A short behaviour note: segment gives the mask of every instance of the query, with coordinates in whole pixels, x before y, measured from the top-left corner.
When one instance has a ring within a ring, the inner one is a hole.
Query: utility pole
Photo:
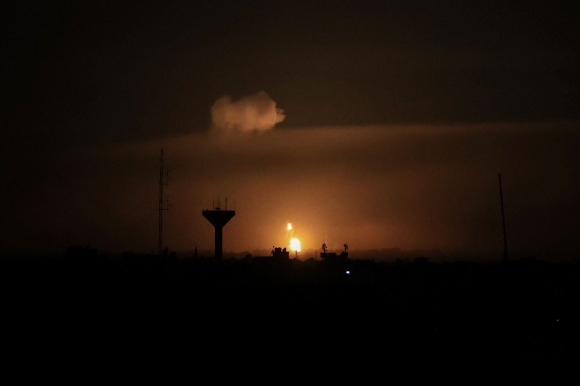
[[[159,182],[159,187],[158,210],[159,214],[158,223],[158,251],[159,255],[163,255],[163,211],[169,210],[168,209],[167,201],[164,198],[164,187],[167,186],[167,172],[164,165],[164,158],[163,147],[160,154]]]
[[[508,258],[507,240],[506,233],[505,215],[504,210],[503,194],[502,189],[502,184],[501,173],[499,173],[499,187],[500,197],[501,209],[502,219],[503,233],[504,245],[503,258],[504,262],[507,262]]]

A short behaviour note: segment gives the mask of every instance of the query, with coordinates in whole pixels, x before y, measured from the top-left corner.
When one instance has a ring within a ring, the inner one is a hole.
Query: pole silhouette
[[[166,177],[166,173],[164,163],[164,158],[163,147],[160,154],[159,182],[159,187],[158,210],[159,214],[158,223],[158,251],[159,255],[163,255],[163,211],[168,210],[166,202],[164,198],[164,188],[167,184]]]
[[[506,261],[508,260],[508,251],[507,244],[506,227],[505,220],[504,203],[503,199],[502,182],[501,173],[498,174],[499,180],[499,191],[500,195],[501,211],[502,219],[503,237],[504,243],[503,260]]]

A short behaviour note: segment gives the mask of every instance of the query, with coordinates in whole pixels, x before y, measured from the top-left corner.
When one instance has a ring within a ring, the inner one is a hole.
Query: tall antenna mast
[[[159,189],[158,210],[159,214],[158,223],[158,251],[159,255],[163,255],[163,211],[169,210],[168,209],[167,201],[164,198],[164,187],[167,186],[167,181],[168,173],[165,168],[164,163],[164,155],[163,148],[161,148],[160,158],[159,181]]]
[[[504,247],[503,256],[503,260],[506,261],[508,260],[508,251],[507,246],[506,227],[505,221],[504,204],[503,199],[502,184],[501,173],[498,174],[499,180],[499,189],[500,195],[501,209],[502,219],[503,231]]]

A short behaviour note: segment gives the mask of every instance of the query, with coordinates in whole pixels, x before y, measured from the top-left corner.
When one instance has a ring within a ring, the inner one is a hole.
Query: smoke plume
[[[282,122],[285,118],[283,110],[276,107],[276,103],[265,91],[260,91],[255,94],[247,96],[235,101],[229,96],[224,96],[218,99],[211,108],[212,130],[220,132],[262,132],[270,130],[278,123]]]

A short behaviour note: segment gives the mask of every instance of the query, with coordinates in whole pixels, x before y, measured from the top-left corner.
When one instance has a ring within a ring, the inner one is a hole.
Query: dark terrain
[[[2,262],[3,302],[6,337],[17,340],[12,349],[32,355],[52,356],[54,346],[76,359],[104,351],[104,368],[137,357],[156,358],[202,356],[208,361],[296,361],[302,363],[329,361],[338,367],[366,363],[377,365],[400,363],[482,366],[513,365],[573,365],[578,361],[580,269],[576,263],[549,263],[534,259],[491,263],[455,262],[432,263],[423,258],[408,262],[377,262],[363,259],[334,261],[256,258],[214,260],[209,258],[178,258],[174,256],[141,255],[103,256],[91,250],[80,249],[55,258],[4,258]]]

